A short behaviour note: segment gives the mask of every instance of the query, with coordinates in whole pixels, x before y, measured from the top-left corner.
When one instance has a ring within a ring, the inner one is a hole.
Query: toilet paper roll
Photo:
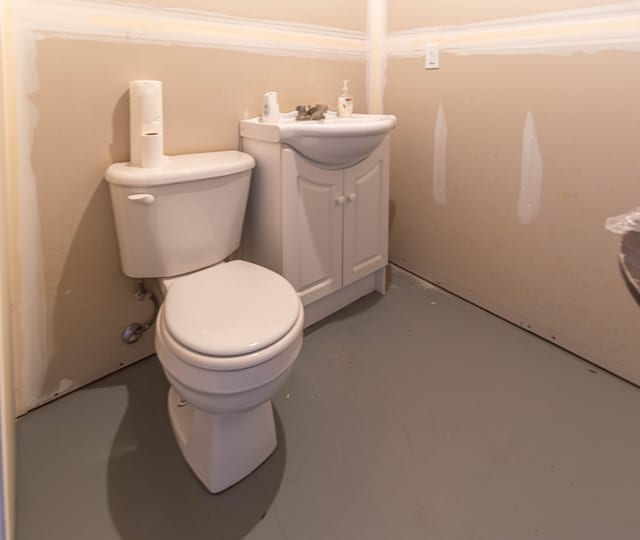
[[[140,138],[141,143],[140,164],[142,167],[151,168],[160,167],[162,162],[163,154],[163,136],[161,133],[153,132],[142,134]]]
[[[162,81],[150,80],[136,80],[130,82],[130,133],[131,163],[138,166],[142,166],[142,152],[143,140],[145,134],[155,133],[160,135],[160,144],[162,144],[163,126],[162,85]],[[153,146],[158,142],[148,143]],[[161,157],[164,149],[160,148]]]
[[[278,100],[278,95],[276,91],[272,91],[265,93],[264,98],[262,121],[269,123],[276,123],[279,121],[280,111]]]

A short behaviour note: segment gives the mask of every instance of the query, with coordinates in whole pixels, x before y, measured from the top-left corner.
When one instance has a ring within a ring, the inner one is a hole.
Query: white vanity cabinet
[[[326,169],[307,159],[286,145],[243,138],[243,150],[254,156],[257,164],[253,174],[243,241],[243,257],[280,273],[294,285],[305,306],[305,326],[312,324],[374,290],[384,293],[385,275],[384,271],[388,259],[389,140],[388,134],[370,155],[356,165],[343,169]]]

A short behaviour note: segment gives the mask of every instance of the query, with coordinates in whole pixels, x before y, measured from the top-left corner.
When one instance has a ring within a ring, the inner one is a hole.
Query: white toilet
[[[109,182],[123,269],[130,277],[158,277],[166,295],[158,316],[155,342],[157,354],[171,386],[168,399],[169,417],[179,445],[188,463],[210,492],[216,493],[234,484],[249,474],[273,452],[277,444],[271,398],[289,375],[302,344],[303,307],[293,287],[281,276],[267,269],[245,261],[222,262],[239,247],[252,169],[256,164],[251,156],[237,150],[165,157],[160,168],[140,168],[127,163],[113,164],[107,169],[105,179]]]

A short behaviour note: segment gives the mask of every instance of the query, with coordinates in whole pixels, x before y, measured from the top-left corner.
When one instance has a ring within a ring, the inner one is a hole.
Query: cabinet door
[[[372,155],[359,164],[346,170],[344,174],[344,192],[346,199],[344,213],[344,246],[343,287],[385,266],[388,261],[388,218],[389,176],[388,149],[389,141],[388,136]]]
[[[307,304],[341,288],[342,212],[344,205],[342,189],[342,171],[330,171],[317,168],[290,149],[284,147],[282,151],[283,207],[283,274],[293,285],[301,296],[303,303]]]

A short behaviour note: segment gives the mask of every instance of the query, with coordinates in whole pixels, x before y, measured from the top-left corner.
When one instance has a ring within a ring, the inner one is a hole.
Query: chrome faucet
[[[296,107],[297,114],[296,119],[297,121],[314,120],[320,120],[325,119],[325,114],[328,110],[328,105],[316,104],[315,106],[311,106],[305,107],[304,105],[300,105]]]

